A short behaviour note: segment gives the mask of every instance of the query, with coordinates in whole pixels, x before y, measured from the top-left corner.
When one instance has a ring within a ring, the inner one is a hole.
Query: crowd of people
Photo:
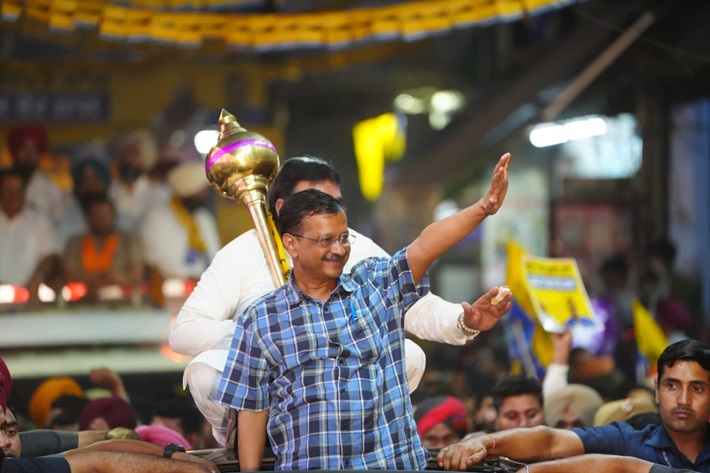
[[[167,278],[197,280],[221,246],[215,217],[209,206],[210,193],[200,157],[165,148],[159,151],[153,136],[148,130],[139,130],[122,137],[114,158],[97,151],[82,153],[70,161],[71,190],[63,190],[39,167],[48,147],[46,130],[40,125],[25,125],[11,129],[7,139],[10,161],[8,166],[0,170],[0,284],[22,288],[17,300],[32,308],[41,302],[40,284],[54,291],[56,301],[97,301],[115,299],[140,303],[144,297],[154,297],[149,302],[162,304],[159,291],[152,290]]]
[[[0,358],[0,439],[4,458],[1,471],[109,471],[119,465],[126,471],[216,471],[215,465],[185,451],[219,447],[235,450],[242,471],[259,470],[267,446],[275,458],[275,469],[425,469],[433,454],[442,469],[463,470],[493,454],[529,463],[521,471],[572,473],[593,467],[612,472],[666,473],[680,469],[710,472],[707,424],[710,413],[710,347],[688,337],[698,323],[674,280],[672,246],[662,241],[649,248],[649,264],[637,291],[632,288],[625,259],[615,256],[602,265],[610,342],[580,348],[569,331],[552,335],[553,356],[543,379],[513,373],[500,347],[501,324],[515,297],[500,283],[472,302],[451,303],[429,292],[428,266],[502,207],[508,187],[509,153],[499,159],[487,193],[463,211],[429,225],[411,244],[391,256],[367,237],[349,227],[338,174],[330,162],[309,156],[286,159],[269,189],[268,208],[290,269],[288,283],[275,290],[254,229],[221,247],[213,215],[207,207],[208,185],[200,160],[160,160],[150,133],[136,132],[125,138],[115,161],[87,155],[71,162],[72,193],[61,191],[38,167],[47,146],[46,132],[39,126],[13,128],[7,140],[13,164],[0,172],[0,283],[26,288],[30,304],[37,300],[41,283],[59,292],[68,285],[82,283],[84,300],[98,301],[115,285],[130,296],[149,280],[172,277],[198,280],[168,333],[171,349],[192,358],[182,377],[187,396],[157,401],[148,414],[139,417],[119,375],[102,367],[89,372],[90,389],[65,376],[43,381],[26,401],[28,419],[7,403],[12,387],[10,371]],[[670,341],[649,377],[637,377],[637,365],[627,357],[635,352],[631,301],[639,299],[654,315]],[[448,346],[457,353],[454,368],[426,363],[426,353],[412,338]]]

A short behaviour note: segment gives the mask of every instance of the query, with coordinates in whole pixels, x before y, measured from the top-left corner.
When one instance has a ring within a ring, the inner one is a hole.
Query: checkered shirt
[[[291,282],[254,302],[239,319],[219,388],[217,400],[238,410],[257,411],[270,410],[267,428],[271,444],[277,456],[275,470],[335,469],[382,469],[421,470],[425,468],[428,453],[422,444],[413,418],[405,367],[403,313],[429,290],[428,277],[423,278],[419,285],[414,283],[404,248],[391,258],[369,258],[356,264],[349,275],[343,275],[325,303],[313,299],[303,293]]]

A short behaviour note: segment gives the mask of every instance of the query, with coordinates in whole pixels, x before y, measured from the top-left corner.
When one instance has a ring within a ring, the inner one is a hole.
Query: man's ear
[[[284,248],[289,254],[293,258],[296,253],[297,253],[296,248],[295,241],[296,243],[296,238],[290,234],[286,233],[282,235],[282,241]]]
[[[280,198],[275,201],[274,206],[276,213],[277,214],[273,217],[278,217],[278,216],[283,205],[286,199]]]

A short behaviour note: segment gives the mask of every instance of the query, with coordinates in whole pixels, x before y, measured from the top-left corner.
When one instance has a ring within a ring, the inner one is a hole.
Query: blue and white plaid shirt
[[[254,302],[239,319],[216,400],[238,410],[255,411],[270,410],[267,428],[269,437],[277,457],[275,470],[335,469],[384,469],[425,470],[428,453],[422,445],[413,417],[405,369],[403,313],[430,289],[426,275],[417,286],[413,280],[404,248],[391,258],[369,258],[356,264],[349,275],[342,275],[326,303],[311,299],[291,282]]]

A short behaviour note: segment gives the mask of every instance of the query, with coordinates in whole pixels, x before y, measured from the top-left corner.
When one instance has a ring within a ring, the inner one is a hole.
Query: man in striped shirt
[[[275,470],[337,469],[425,469],[428,455],[417,432],[409,397],[403,352],[404,344],[403,313],[429,290],[426,270],[434,260],[466,236],[487,216],[497,212],[507,190],[507,173],[510,156],[505,154],[496,167],[491,189],[485,197],[455,215],[432,224],[410,245],[389,258],[368,258],[355,265],[349,275],[342,275],[352,241],[343,206],[336,198],[317,190],[309,189],[289,197],[281,210],[278,226],[285,247],[294,262],[289,283],[254,302],[239,319],[216,400],[239,410],[237,447],[241,471],[259,470],[267,431],[277,459]],[[508,308],[512,297],[508,294],[502,302]]]

